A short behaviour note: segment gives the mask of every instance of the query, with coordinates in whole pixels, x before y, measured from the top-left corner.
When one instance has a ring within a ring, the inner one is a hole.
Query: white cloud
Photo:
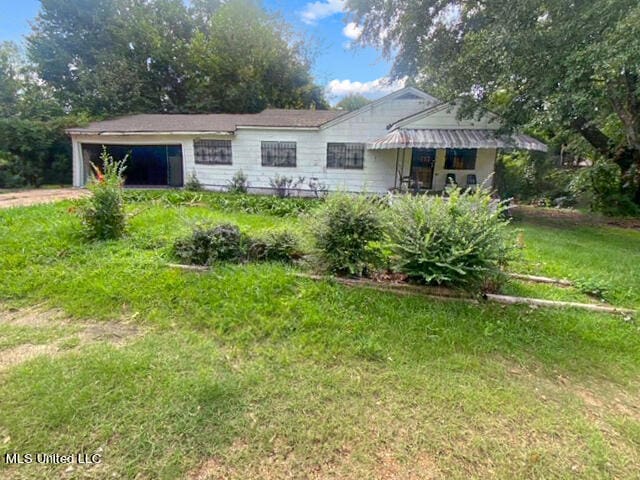
[[[343,28],[342,32],[345,36],[351,40],[358,40],[362,33],[362,29],[359,25],[354,22],[350,22]]]
[[[322,19],[333,15],[342,12],[345,6],[345,0],[326,0],[324,1],[319,1],[308,3],[305,6],[301,14],[302,21],[308,24],[313,24]]]
[[[360,94],[372,99],[380,97],[402,88],[403,88],[406,79],[402,79],[391,82],[385,77],[366,82],[352,81],[347,79],[343,80],[334,79],[330,81],[326,89],[328,97],[333,100],[337,100],[350,94]]]

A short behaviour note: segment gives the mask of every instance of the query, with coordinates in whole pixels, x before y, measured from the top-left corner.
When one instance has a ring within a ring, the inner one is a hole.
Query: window
[[[363,169],[365,144],[359,143],[327,143],[327,168],[356,169]]]
[[[445,168],[446,169],[474,170],[477,156],[477,149],[466,149],[446,149]]]
[[[285,167],[296,167],[296,142],[262,141],[261,146],[262,166]]]
[[[194,147],[195,163],[199,164],[226,165],[232,165],[232,148],[230,140],[194,140]]]

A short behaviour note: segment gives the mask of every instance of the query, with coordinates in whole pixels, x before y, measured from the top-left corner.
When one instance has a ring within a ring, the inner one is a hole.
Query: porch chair
[[[466,185],[467,189],[472,189],[476,187],[477,185],[477,178],[475,174],[468,174],[466,178]]]

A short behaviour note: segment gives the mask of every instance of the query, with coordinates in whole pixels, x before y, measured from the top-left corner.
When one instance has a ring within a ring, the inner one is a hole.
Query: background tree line
[[[193,0],[187,4],[181,0],[41,0],[41,8],[26,43],[26,53],[10,42],[0,43],[0,187],[71,182],[70,143],[64,132],[65,128],[103,117],[136,113],[258,112],[269,106],[280,108],[328,108],[322,88],[315,84],[310,73],[311,57],[308,45],[279,17],[266,12],[256,0]]]
[[[464,116],[473,116],[486,109],[497,113],[506,120],[506,130],[525,129],[546,139],[552,150],[550,157],[510,156],[503,168],[515,165],[530,176],[530,182],[542,193],[547,182],[567,191],[589,193],[593,208],[636,214],[640,205],[640,3],[636,0],[446,0],[346,0],[351,19],[363,27],[360,43],[380,45],[394,61],[392,74],[394,78],[410,77],[419,86],[443,99],[458,99]],[[558,158],[562,157],[589,158],[594,164],[592,168],[580,169],[578,177],[565,175],[567,182],[555,177],[554,156]],[[523,178],[514,174],[511,181]]]

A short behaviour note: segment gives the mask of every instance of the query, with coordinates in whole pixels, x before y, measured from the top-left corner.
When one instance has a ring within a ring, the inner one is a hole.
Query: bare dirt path
[[[39,356],[53,357],[86,345],[100,342],[104,342],[116,346],[122,346],[139,337],[145,332],[133,324],[122,322],[99,322],[73,321],[66,317],[62,311],[43,308],[39,306],[19,309],[7,309],[0,304],[0,329],[4,327],[13,328],[0,334],[0,373],[7,369]],[[11,342],[11,336],[17,332],[27,336],[16,342]],[[2,340],[11,344],[8,348],[2,348]],[[29,340],[29,336],[33,336],[33,340]]]
[[[62,188],[54,189],[39,189],[12,191],[5,192],[0,189],[0,208],[6,208],[32,205],[36,204],[56,202],[61,200],[81,198],[87,196],[88,192],[84,189]]]

